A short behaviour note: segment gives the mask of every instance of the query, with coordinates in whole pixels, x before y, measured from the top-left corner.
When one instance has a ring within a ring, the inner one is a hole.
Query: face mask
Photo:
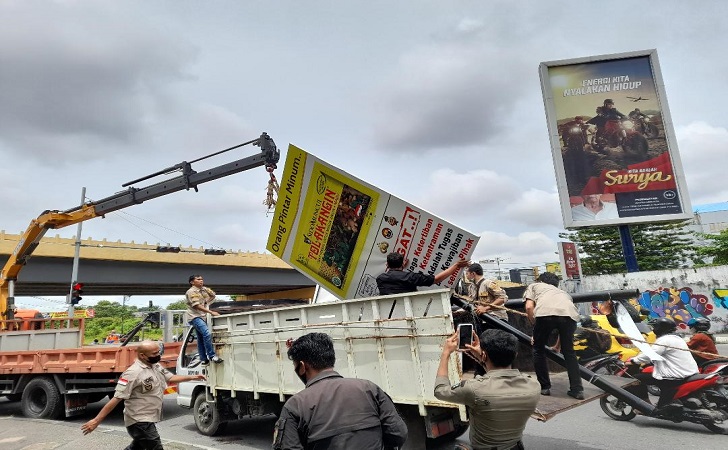
[[[149,364],[155,364],[161,361],[161,355],[157,355],[155,356],[147,356],[147,360]]]
[[[305,386],[307,383],[307,379],[305,373],[302,375],[299,374],[299,370],[302,364],[300,362],[295,366],[294,370],[299,379],[300,379]]]

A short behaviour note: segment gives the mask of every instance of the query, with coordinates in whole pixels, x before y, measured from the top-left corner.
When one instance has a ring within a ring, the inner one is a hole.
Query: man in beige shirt
[[[218,316],[219,312],[210,310],[209,307],[216,299],[215,292],[211,289],[204,286],[204,278],[200,275],[190,275],[189,282],[191,286],[187,291],[185,297],[188,308],[186,312],[186,321],[195,329],[197,337],[198,353],[202,365],[207,365],[211,361],[218,363],[224,362],[218,355],[217,357],[212,341],[212,336],[206,322],[206,315],[210,314],[214,316]]]
[[[440,400],[467,405],[470,419],[470,442],[475,450],[488,449],[508,450],[524,448],[521,441],[526,422],[534,411],[540,398],[539,392],[540,386],[536,380],[511,367],[518,351],[518,339],[504,330],[489,329],[483,332],[480,340],[476,335],[472,345],[466,345],[468,352],[475,358],[485,363],[487,374],[483,376],[477,376],[472,380],[465,380],[451,386],[448,376],[448,363],[451,354],[458,350],[458,337],[457,333],[445,341],[435,382],[434,396]]]
[[[580,317],[571,297],[568,293],[558,288],[559,280],[558,276],[550,272],[545,272],[537,278],[537,282],[529,285],[523,295],[525,302],[525,309],[530,323],[534,325],[532,340],[534,369],[541,387],[541,395],[550,395],[551,384],[546,359],[546,347],[549,336],[553,330],[558,330],[559,339],[561,344],[561,352],[565,360],[570,386],[568,395],[577,399],[584,399],[582,380],[580,374],[579,364],[573,348],[574,334]]]
[[[161,420],[162,407],[164,391],[168,383],[178,383],[184,381],[205,380],[204,375],[174,375],[159,364],[161,358],[160,347],[157,342],[149,341],[143,341],[137,348],[137,359],[118,379],[114,396],[101,410],[96,417],[83,424],[81,428],[85,435],[94,431],[110,412],[123,400],[124,404],[124,421],[128,434],[134,439],[127,449],[138,450],[163,450],[161,439],[154,424]]]

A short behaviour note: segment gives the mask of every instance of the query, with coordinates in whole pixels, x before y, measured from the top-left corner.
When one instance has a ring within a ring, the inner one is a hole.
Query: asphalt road
[[[728,440],[722,436],[717,436],[702,426],[688,423],[675,423],[639,416],[628,422],[617,422],[607,417],[595,401],[560,414],[544,423],[533,420],[529,421],[524,434],[524,443],[527,448],[543,450],[609,449],[641,450],[648,448],[696,448],[707,449],[723,447]],[[271,416],[245,419],[230,423],[226,431],[219,436],[207,437],[197,433],[191,411],[177,406],[175,395],[165,397],[164,418],[158,427],[162,438],[174,442],[171,448],[187,448],[181,444],[191,444],[203,449],[229,448],[258,450],[270,448],[275,418]],[[57,424],[64,427],[55,426],[53,432],[65,434],[58,439],[65,441],[72,439],[81,445],[102,439],[104,433],[113,433],[121,437],[125,434],[121,408],[117,408],[91,436],[83,438],[80,429],[81,424],[95,415],[105,403],[100,402],[89,406],[84,416],[68,419]],[[32,421],[22,418],[19,405],[0,398],[0,429],[9,428],[14,421],[27,426],[29,422],[38,433],[53,425],[53,421]],[[21,447],[19,442],[3,441],[3,431],[0,431],[0,443],[2,450],[17,450],[24,449],[43,450],[57,447]],[[452,448],[452,442],[432,445],[431,450],[443,450]],[[728,345],[719,345],[719,353],[728,355]],[[76,445],[68,448],[81,448],[91,450],[90,447]],[[460,441],[467,442],[466,434]]]

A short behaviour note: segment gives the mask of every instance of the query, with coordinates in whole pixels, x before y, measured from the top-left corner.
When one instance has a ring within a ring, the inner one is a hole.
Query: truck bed
[[[88,347],[65,349],[50,349],[14,352],[0,352],[0,375],[16,374],[107,373],[121,373],[136,360],[136,348],[133,344],[125,347],[101,345]],[[165,343],[165,351],[161,362],[164,367],[174,368],[181,345],[178,341],[172,343]]]
[[[211,390],[248,391],[256,397],[263,393],[277,394],[282,401],[304,388],[299,379],[295,377],[292,363],[287,359],[286,339],[295,339],[310,332],[325,332],[333,339],[336,353],[335,369],[344,376],[368,379],[382,387],[397,404],[418,405],[421,415],[425,415],[425,406],[461,408],[457,405],[443,402],[434,397],[434,383],[444,338],[454,333],[448,290],[432,290],[407,294],[386,296],[226,315],[212,318],[212,330],[218,354],[225,360],[224,364],[209,367],[208,382]],[[450,364],[450,378],[454,382],[462,376],[458,355],[452,355],[454,364]]]

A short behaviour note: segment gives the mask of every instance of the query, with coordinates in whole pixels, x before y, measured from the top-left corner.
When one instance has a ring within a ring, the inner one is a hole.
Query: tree
[[[707,241],[705,245],[698,248],[697,252],[700,257],[712,258],[712,265],[724,265],[728,264],[728,229],[724,229],[718,235],[708,234],[698,234],[701,238]]]
[[[636,259],[641,271],[671,269],[685,267],[695,258],[696,246],[692,237],[693,233],[686,228],[690,221],[678,221],[633,225],[629,225],[634,245]],[[559,234],[561,238],[575,242],[579,248],[583,275],[596,275],[626,272],[626,265],[623,253],[619,230],[618,226],[605,226],[584,228]]]
[[[170,310],[183,310],[187,309],[187,305],[185,300],[181,300],[179,301],[170,303],[165,309]]]

